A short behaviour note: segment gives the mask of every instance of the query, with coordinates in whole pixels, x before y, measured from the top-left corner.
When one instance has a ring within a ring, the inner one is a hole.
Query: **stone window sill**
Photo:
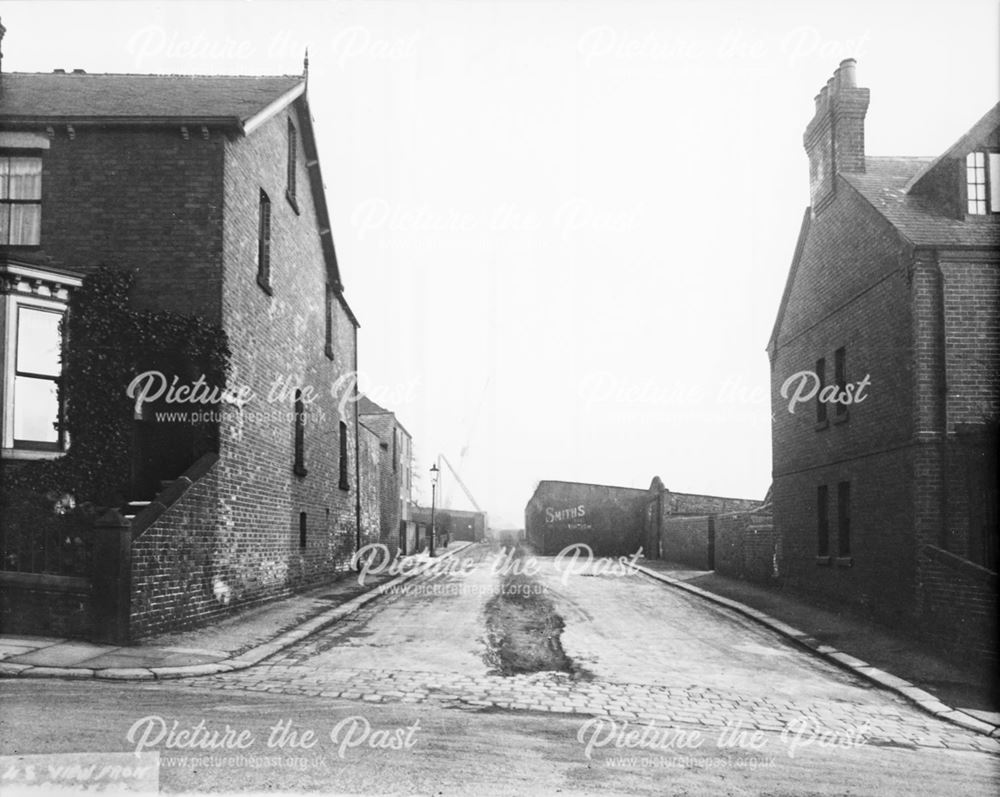
[[[59,458],[65,455],[66,450],[36,449],[4,448],[0,453],[0,458],[7,460],[50,460]]]

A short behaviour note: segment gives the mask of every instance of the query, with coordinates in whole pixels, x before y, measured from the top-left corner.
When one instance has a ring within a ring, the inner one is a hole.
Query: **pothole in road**
[[[544,672],[576,673],[573,663],[562,648],[561,639],[564,622],[545,592],[544,586],[534,579],[522,573],[512,571],[501,576],[501,590],[489,600],[485,607],[485,616],[487,633],[484,660],[494,673],[507,676]]]

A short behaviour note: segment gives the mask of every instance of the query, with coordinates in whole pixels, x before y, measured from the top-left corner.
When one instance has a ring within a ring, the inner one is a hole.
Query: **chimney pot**
[[[856,60],[853,58],[848,58],[841,62],[837,72],[839,76],[840,84],[842,88],[857,88],[856,77]]]

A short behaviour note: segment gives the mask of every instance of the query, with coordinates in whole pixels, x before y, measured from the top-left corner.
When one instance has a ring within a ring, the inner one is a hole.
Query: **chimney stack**
[[[835,192],[837,173],[865,172],[864,123],[870,97],[869,89],[857,87],[856,59],[844,59],[815,99],[815,115],[806,128],[803,141],[810,163],[810,193],[814,213],[832,199]]]

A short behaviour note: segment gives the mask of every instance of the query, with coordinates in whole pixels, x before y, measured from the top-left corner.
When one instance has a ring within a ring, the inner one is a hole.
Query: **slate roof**
[[[996,104],[964,135],[951,147],[937,158],[934,162],[913,178],[909,188],[918,188],[920,182],[933,178],[936,171],[940,169],[946,169],[949,161],[959,158],[964,158],[969,152],[982,147],[984,142],[991,142],[994,148],[997,144],[997,130],[1000,125],[1000,103]]]
[[[377,404],[365,395],[361,395],[358,401],[358,414],[363,415],[388,414],[394,414]]]
[[[265,109],[304,81],[303,76],[198,76],[180,75],[20,73],[4,73],[1,78],[0,118],[7,121],[48,119],[57,120],[92,119],[141,119],[145,121],[186,119],[241,123]]]
[[[331,284],[335,289],[338,300],[356,328],[359,324],[345,298],[334,246],[311,114],[305,94],[306,80],[305,75],[264,76],[116,74],[75,72],[34,73],[4,72],[0,76],[0,123],[15,127],[51,123],[111,125],[190,124],[221,125],[247,135],[265,120],[293,101],[300,103],[301,133],[324,255]]]
[[[936,161],[931,158],[880,157],[865,157],[866,173],[841,173],[841,177],[860,192],[900,233],[905,239],[918,246],[953,247],[995,247],[1000,245],[1000,225],[993,216],[971,216],[966,219],[959,219],[946,215],[940,204],[931,197],[906,193],[909,182]]]
[[[382,407],[362,393],[357,403],[358,411],[358,416],[383,415],[389,415],[393,416],[395,426],[412,439],[412,437],[408,431],[402,424],[399,419],[393,411]]]

